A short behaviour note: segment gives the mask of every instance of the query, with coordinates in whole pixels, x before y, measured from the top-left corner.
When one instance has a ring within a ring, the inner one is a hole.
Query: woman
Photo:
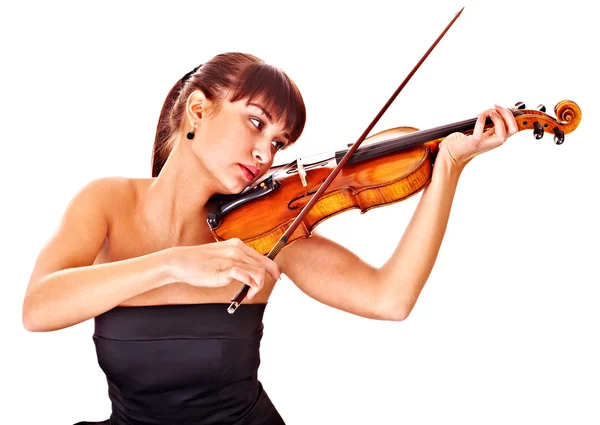
[[[23,307],[23,324],[30,331],[55,331],[95,317],[94,339],[100,365],[107,376],[112,407],[111,424],[284,424],[257,378],[263,312],[282,271],[310,297],[336,308],[371,319],[401,321],[408,316],[432,270],[446,227],[453,198],[462,169],[475,156],[498,146],[518,131],[512,112],[497,106],[480,114],[472,136],[454,133],[442,141],[430,184],[423,192],[414,215],[395,251],[381,268],[372,267],[341,246],[317,234],[284,247],[273,262],[236,240],[215,243],[206,221],[206,202],[215,194],[236,194],[268,172],[276,152],[291,145],[301,136],[305,121],[305,107],[298,89],[285,73],[249,54],[233,53],[219,55],[184,76],[169,92],[158,122],[153,159],[153,179],[103,178],[89,183],[70,201],[58,230],[40,253],[31,276]],[[225,310],[242,282],[251,286],[246,302],[234,315]],[[484,122],[488,116],[495,125],[484,132]]]

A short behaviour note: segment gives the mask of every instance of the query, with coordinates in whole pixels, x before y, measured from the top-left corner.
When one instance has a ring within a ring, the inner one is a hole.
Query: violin
[[[374,208],[399,202],[419,192],[429,183],[440,142],[454,131],[472,135],[477,119],[471,119],[421,131],[413,127],[398,127],[385,130],[367,138],[369,133],[403,88],[463,11],[463,6],[396,90],[355,143],[329,157],[305,164],[299,159],[283,166],[273,167],[262,181],[238,195],[217,195],[209,200],[207,222],[217,242],[237,237],[247,245],[273,260],[286,244],[311,236],[311,232],[319,223],[344,211],[359,208],[362,214]],[[518,131],[532,129],[536,139],[541,139],[545,133],[553,133],[555,144],[563,144],[565,135],[577,128],[581,120],[581,110],[575,102],[565,99],[555,106],[556,119],[548,115],[542,104],[536,110],[527,110],[522,102],[509,109],[517,121]],[[244,299],[251,286],[244,284],[235,295],[227,311],[232,315]],[[486,130],[494,125],[488,117],[484,125]],[[359,149],[365,139],[368,143]]]
[[[467,120],[420,131],[413,127],[398,127],[385,130],[365,139],[363,146],[356,151],[288,239],[288,244],[300,239],[310,237],[312,231],[319,223],[342,212],[353,209],[360,209],[361,214],[378,207],[394,204],[417,194],[429,183],[439,145],[443,138],[454,132],[472,134],[477,119]],[[346,149],[319,160],[305,164],[299,159],[288,164],[271,168],[264,179],[254,186],[238,195],[216,196],[209,202],[208,223],[212,233],[218,242],[236,237],[265,256],[282,236],[294,220],[346,154]],[[546,114],[542,104],[535,110],[526,109],[524,104],[520,102],[513,108],[508,108],[516,119],[519,131],[530,129],[538,141],[547,133],[553,134],[555,143],[559,145],[564,142],[565,136],[577,128],[581,120],[581,110],[575,102],[564,99],[555,106],[556,119]],[[484,128],[494,126],[488,117]]]

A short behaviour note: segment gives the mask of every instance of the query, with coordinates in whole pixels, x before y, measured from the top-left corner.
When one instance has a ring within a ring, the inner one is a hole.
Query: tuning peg
[[[544,131],[543,126],[536,121],[536,122],[533,123],[534,127],[533,134],[534,132],[534,136],[537,140],[541,139],[544,135]]]
[[[564,131],[557,127],[555,127],[553,131],[554,131],[555,136],[554,138],[554,142],[558,145],[562,144],[564,141]]]
[[[536,109],[539,111],[544,112],[546,112],[546,108],[543,104],[539,104],[541,105],[538,105]]]
[[[515,105],[516,108],[520,110],[523,109],[525,109],[526,106],[525,105],[523,102],[517,102]]]

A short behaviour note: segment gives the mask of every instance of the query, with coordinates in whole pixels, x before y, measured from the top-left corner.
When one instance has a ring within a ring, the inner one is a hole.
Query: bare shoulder
[[[110,218],[111,212],[129,208],[136,203],[140,195],[149,185],[152,179],[131,178],[116,176],[96,178],[83,186],[75,196],[73,202],[80,202],[87,205],[91,204],[95,207],[99,207],[101,211],[107,214],[106,219]]]
[[[96,234],[104,240],[108,233],[115,219],[121,220],[126,212],[135,206],[144,185],[149,186],[150,179],[135,179],[117,176],[95,178],[81,187],[70,200],[66,208],[57,233],[71,236],[77,235],[81,238],[87,234]]]
[[[29,283],[36,281],[52,272],[69,268],[91,265],[100,251],[108,235],[114,217],[122,218],[123,208],[129,208],[136,200],[139,187],[143,187],[143,179],[138,180],[120,177],[104,177],[92,180],[79,189],[69,202],[64,212],[57,229],[44,246],[37,259]]]
[[[99,196],[99,201],[108,200],[113,196],[128,198],[135,195],[136,190],[139,185],[138,181],[144,179],[135,179],[117,176],[110,176],[97,178],[86,184],[80,191],[81,194],[86,193],[95,196]]]

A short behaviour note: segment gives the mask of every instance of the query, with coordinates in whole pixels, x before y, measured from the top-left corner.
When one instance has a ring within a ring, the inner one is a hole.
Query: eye
[[[274,142],[273,140],[272,145],[277,151],[284,149],[285,145],[283,142],[275,141]]]
[[[260,120],[255,118],[251,118],[250,120],[254,125],[256,128],[261,129],[264,125],[264,123]]]
[[[260,131],[264,126],[265,125],[260,119],[252,117],[250,120],[255,127]],[[273,148],[277,151],[284,149],[286,147],[285,143],[278,141],[271,141]]]

